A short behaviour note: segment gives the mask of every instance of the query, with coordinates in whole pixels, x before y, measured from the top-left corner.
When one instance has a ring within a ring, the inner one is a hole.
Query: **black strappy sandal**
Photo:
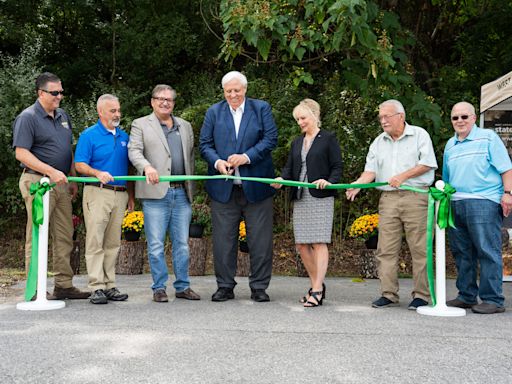
[[[306,296],[304,296],[298,301],[301,303],[306,303],[308,299]],[[312,287],[311,289],[310,287],[307,293],[308,296],[310,296],[312,291]]]
[[[323,287],[322,294],[322,300],[325,299],[326,299],[326,287],[324,283],[322,283],[322,289]],[[308,299],[306,296],[304,296],[298,301],[301,303],[306,303]],[[307,293],[307,295],[311,296],[312,288],[310,288]]]
[[[312,291],[309,299],[304,303],[304,307],[307,308],[311,308],[323,305],[323,297],[319,298],[320,295],[322,295],[322,291]],[[311,301],[311,297],[312,298],[317,301],[315,302]]]

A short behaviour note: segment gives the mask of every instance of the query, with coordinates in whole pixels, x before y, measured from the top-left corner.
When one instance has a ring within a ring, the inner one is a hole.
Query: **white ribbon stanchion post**
[[[466,312],[464,309],[455,307],[448,307],[446,304],[446,254],[445,229],[440,229],[437,223],[437,218],[439,207],[439,201],[436,201],[435,206],[436,217],[435,222],[435,238],[436,260],[435,266],[436,272],[435,288],[436,296],[436,306],[421,306],[417,308],[417,313],[424,315],[446,317],[454,317],[465,316]],[[445,184],[441,179],[435,183],[435,187],[440,190],[444,191]]]
[[[44,194],[43,199],[44,220],[42,225],[40,225],[39,230],[38,257],[38,269],[37,292],[37,297],[35,301],[25,302],[18,303],[16,307],[19,310],[31,310],[35,311],[40,310],[51,310],[65,308],[65,302],[60,300],[47,300],[46,296],[47,286],[47,271],[48,249],[49,207],[49,191]],[[43,177],[40,181],[41,184],[50,182],[49,178]]]

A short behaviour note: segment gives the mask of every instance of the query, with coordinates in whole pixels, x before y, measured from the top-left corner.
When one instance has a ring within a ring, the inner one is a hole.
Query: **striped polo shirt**
[[[492,129],[483,129],[474,125],[469,134],[464,140],[460,141],[456,133],[446,144],[443,159],[443,180],[453,186],[457,191],[453,199],[484,198],[493,201],[499,204],[503,193],[503,186],[501,174],[512,169],[512,164],[508,152],[500,137]]]

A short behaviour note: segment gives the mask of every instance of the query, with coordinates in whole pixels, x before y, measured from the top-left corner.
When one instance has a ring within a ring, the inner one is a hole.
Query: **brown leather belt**
[[[35,175],[44,176],[44,175],[34,170],[28,168],[24,168],[23,173],[33,174]]]
[[[97,183],[87,183],[86,186],[88,185],[100,188],[102,188],[116,191],[120,191],[122,192],[127,191],[127,188],[124,186],[116,186],[107,184]]]
[[[184,184],[183,182],[179,183],[181,182],[169,182],[169,187],[172,188],[184,188]]]

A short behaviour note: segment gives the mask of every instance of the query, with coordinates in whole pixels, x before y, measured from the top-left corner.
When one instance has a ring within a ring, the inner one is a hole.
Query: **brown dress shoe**
[[[153,301],[158,302],[168,302],[168,297],[164,289],[157,289],[153,294]]]
[[[446,302],[446,305],[449,307],[456,307],[466,309],[472,308],[475,305],[479,303],[470,304],[462,301],[456,298],[457,299],[450,300]]]
[[[495,304],[483,302],[482,303],[475,305],[471,308],[474,313],[483,314],[488,314],[501,313],[505,312],[505,307],[499,307]]]
[[[56,298],[51,294],[47,291],[46,294],[46,299],[49,300],[55,300]],[[32,298],[31,297],[31,301],[35,301],[37,298],[37,290],[36,292]]]
[[[181,298],[189,300],[200,300],[200,296],[196,293],[190,288],[187,288],[187,289],[181,292],[176,292],[175,294],[176,298]]]
[[[81,290],[75,287],[65,288],[55,287],[54,289],[53,296],[57,299],[88,299],[90,296],[90,292],[85,291],[81,291]]]

